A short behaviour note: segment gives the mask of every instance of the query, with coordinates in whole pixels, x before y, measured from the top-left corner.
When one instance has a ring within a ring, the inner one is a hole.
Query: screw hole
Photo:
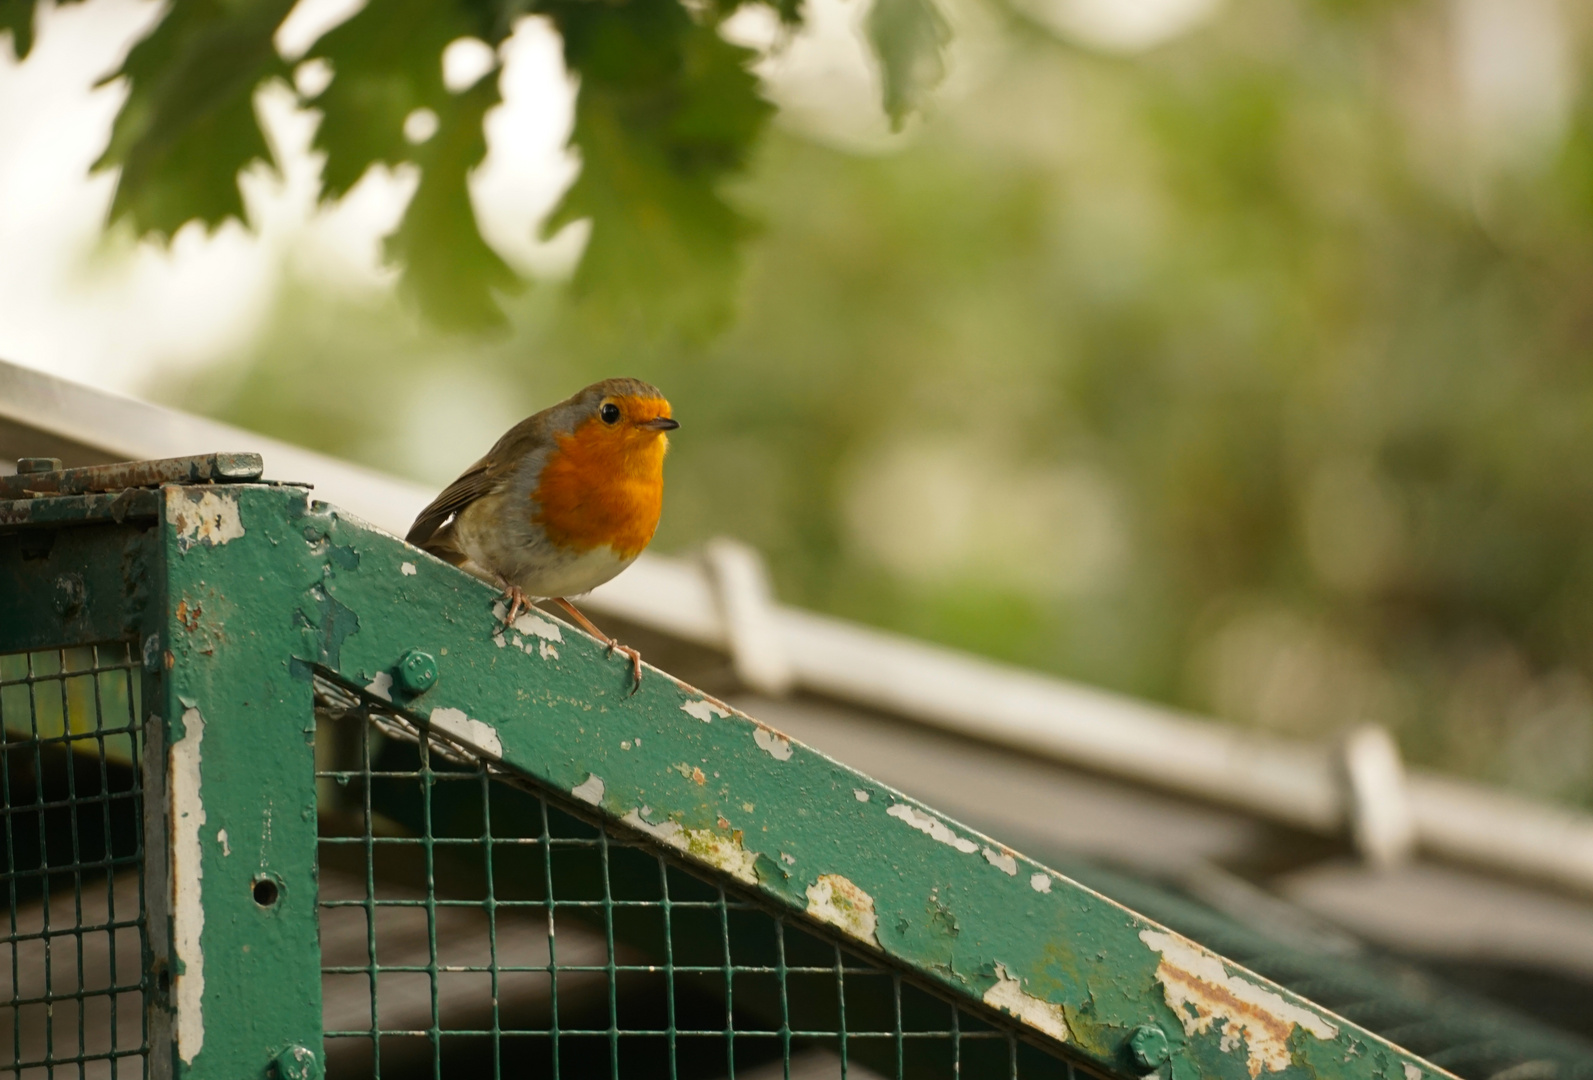
[[[269,907],[275,904],[279,898],[280,892],[276,883],[269,878],[261,878],[254,883],[252,893],[254,901],[262,907]]]

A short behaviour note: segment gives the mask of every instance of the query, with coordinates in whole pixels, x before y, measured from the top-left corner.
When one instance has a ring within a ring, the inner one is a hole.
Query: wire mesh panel
[[[0,655],[0,790],[5,854],[4,887],[9,907],[4,954],[0,956],[0,1059],[18,1077],[144,1077],[148,1041],[144,1008],[146,935],[142,872],[143,809],[139,768],[139,673],[125,643]]]
[[[323,714],[317,738],[321,803],[320,889],[326,1060],[331,1077],[475,1076],[777,1078],[1071,1078],[1071,1067],[986,1020],[732,892],[685,872],[669,859],[576,817],[514,777],[421,737],[401,719],[359,706]]]

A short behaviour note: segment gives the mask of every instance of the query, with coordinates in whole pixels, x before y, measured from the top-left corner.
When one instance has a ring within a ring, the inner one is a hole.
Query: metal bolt
[[[1148,1024],[1137,1027],[1129,1040],[1129,1048],[1132,1059],[1140,1068],[1155,1069],[1168,1060],[1170,1053],[1168,1041],[1164,1032],[1159,1026]]]
[[[416,649],[412,649],[403,654],[397,667],[397,681],[403,690],[411,694],[419,694],[431,688],[438,680],[438,671],[435,659],[429,653]]]
[[[322,1063],[314,1052],[302,1046],[292,1045],[275,1056],[274,1063],[277,1080],[322,1080],[324,1073]]]
[[[16,463],[16,470],[18,474],[36,474],[62,471],[63,466],[61,459],[50,457],[24,457],[18,459]]]

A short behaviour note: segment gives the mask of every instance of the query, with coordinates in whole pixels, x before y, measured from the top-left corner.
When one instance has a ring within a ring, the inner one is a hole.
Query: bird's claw
[[[511,585],[505,588],[504,597],[509,603],[504,619],[504,629],[510,628],[521,613],[530,609],[531,601],[519,587]]]
[[[638,691],[642,681],[641,660],[639,651],[632,647],[624,645],[615,639],[610,639],[607,644],[606,655],[611,656],[617,651],[631,659],[633,683],[629,696],[633,696]]]

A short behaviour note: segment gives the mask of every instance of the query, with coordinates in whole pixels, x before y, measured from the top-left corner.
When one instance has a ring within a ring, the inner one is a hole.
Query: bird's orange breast
[[[538,505],[532,519],[541,525],[552,542],[565,549],[581,552],[608,545],[622,558],[632,558],[646,547],[656,530],[662,509],[663,463],[668,441],[661,433],[609,427],[591,419],[570,434],[557,437],[557,448],[545,465],[533,496]]]

